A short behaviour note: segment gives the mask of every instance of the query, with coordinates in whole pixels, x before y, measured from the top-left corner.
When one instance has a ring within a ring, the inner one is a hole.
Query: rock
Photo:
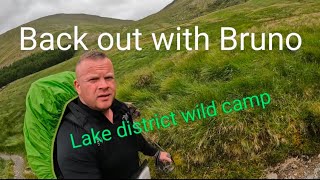
[[[277,179],[278,177],[279,176],[275,173],[271,173],[267,174],[266,178],[269,179]]]
[[[299,167],[295,164],[293,164],[290,166],[294,169],[297,169]]]
[[[301,157],[303,161],[308,161],[310,159],[309,156],[306,155],[302,155]]]
[[[319,160],[320,158],[320,153],[318,156]]]
[[[315,168],[314,171],[314,178],[318,179],[319,177],[320,179],[320,168]]]
[[[308,179],[314,179],[314,176],[313,175],[309,175],[305,178]]]

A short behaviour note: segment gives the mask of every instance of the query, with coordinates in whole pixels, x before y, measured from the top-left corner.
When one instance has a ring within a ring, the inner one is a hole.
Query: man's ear
[[[82,93],[81,92],[79,83],[76,78],[74,81],[74,86],[78,94]]]

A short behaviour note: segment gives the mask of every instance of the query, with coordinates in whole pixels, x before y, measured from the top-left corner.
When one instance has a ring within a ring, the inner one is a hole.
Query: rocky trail
[[[14,172],[14,179],[22,179],[24,178],[23,174],[25,165],[24,164],[24,160],[21,156],[17,155],[9,155],[4,153],[0,153],[0,158],[4,159],[5,160],[12,160],[14,164],[13,170]]]
[[[289,158],[284,162],[279,164],[274,167],[271,167],[265,170],[265,172],[266,176],[261,178],[266,179],[319,179],[320,177],[320,154],[317,156],[311,157],[303,155],[300,157],[295,157]],[[24,160],[21,156],[17,155],[11,155],[3,153],[0,153],[0,158],[4,159],[5,160],[12,160],[14,164],[13,170],[14,172],[14,179],[24,179],[23,172],[25,171],[25,167]]]
[[[277,165],[277,166],[266,169],[266,174],[267,174],[265,178],[270,179],[320,179],[320,154],[317,156],[311,157],[303,155],[299,157],[295,157],[289,158],[284,162]]]

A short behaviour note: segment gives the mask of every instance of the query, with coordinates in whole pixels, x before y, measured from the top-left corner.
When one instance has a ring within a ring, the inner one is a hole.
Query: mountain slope
[[[149,16],[135,23],[138,26],[147,26],[146,29],[155,28],[161,28],[169,26],[170,24],[174,24],[186,22],[194,18],[202,16],[211,12],[223,9],[232,6],[246,2],[248,0],[175,0],[159,12]]]
[[[74,14],[70,15],[66,14],[58,14],[54,15],[43,17],[25,24],[11,30],[1,35],[0,36],[0,68],[9,65],[15,61],[20,59],[40,50],[39,48],[34,51],[20,51],[20,27],[33,27],[37,32],[37,39],[39,39],[40,33],[48,32],[54,34],[55,38],[58,33],[67,32],[73,35],[73,27],[78,24],[80,32],[90,32],[86,38],[88,43],[92,42],[93,38],[95,35],[105,31],[110,31],[111,33],[113,28],[115,30],[123,25],[127,25],[133,22],[128,20],[121,20],[90,15],[80,14]]]
[[[221,0],[175,0],[161,11],[136,22],[128,20],[121,20],[110,18],[106,18],[92,15],[78,14],[59,14],[43,17],[20,26],[1,35],[0,36],[0,42],[7,42],[0,44],[0,68],[8,65],[18,60],[31,54],[31,51],[20,51],[20,27],[35,27],[36,31],[40,33],[47,32],[54,34],[58,34],[63,32],[67,32],[73,34],[73,27],[78,24],[80,32],[90,32],[86,38],[89,39],[86,44],[92,43],[98,33],[101,33],[106,31],[111,32],[121,29],[124,31],[131,31],[135,26],[142,30],[150,31],[161,28],[170,26],[174,23],[181,23],[194,18],[201,16],[210,12],[246,2],[248,0],[227,0],[229,1]],[[35,52],[39,51],[41,49],[37,48]],[[36,39],[40,39],[39,34]],[[134,24],[131,27],[130,24]]]

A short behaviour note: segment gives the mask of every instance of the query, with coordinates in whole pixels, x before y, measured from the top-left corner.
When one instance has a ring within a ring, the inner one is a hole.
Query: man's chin
[[[110,100],[106,101],[103,101],[97,102],[97,107],[102,110],[106,110],[110,108],[112,104],[113,100],[112,101]]]

